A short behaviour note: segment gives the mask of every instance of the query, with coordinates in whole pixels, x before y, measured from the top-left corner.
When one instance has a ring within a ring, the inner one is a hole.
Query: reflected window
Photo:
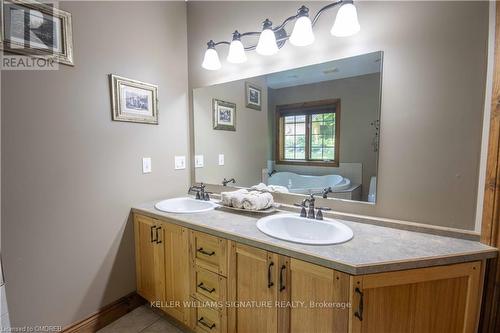
[[[286,164],[302,164],[319,165],[338,166],[339,157],[338,157],[340,118],[340,99],[319,101],[301,103],[288,105],[279,105],[276,110],[277,130],[276,136],[277,148],[277,163]]]

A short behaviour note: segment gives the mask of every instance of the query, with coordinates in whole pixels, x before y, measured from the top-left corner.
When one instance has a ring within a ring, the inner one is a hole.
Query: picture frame
[[[262,110],[262,89],[258,86],[249,82],[245,82],[245,92],[246,107],[252,109],[260,111]]]
[[[152,124],[158,125],[158,86],[156,85],[147,83],[113,74],[109,74],[110,87],[112,107],[112,121],[119,121]]]
[[[72,28],[72,14],[49,5],[32,0],[0,0],[1,13],[0,17],[1,23],[1,47],[5,52],[47,59],[48,58],[65,65],[74,66]]]
[[[213,98],[212,102],[213,110],[213,129],[217,130],[236,131],[236,104],[234,103],[224,101]]]

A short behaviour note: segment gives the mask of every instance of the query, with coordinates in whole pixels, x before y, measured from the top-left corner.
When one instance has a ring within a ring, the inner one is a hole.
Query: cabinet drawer
[[[194,307],[192,310],[192,321],[191,326],[195,332],[206,333],[227,333],[226,311],[217,311],[217,309],[208,307]]]
[[[191,292],[191,296],[192,296],[200,300],[226,301],[226,278],[193,264],[192,269],[191,285],[190,288]]]
[[[215,273],[225,276],[227,276],[227,240],[206,234],[194,231],[191,231],[190,239],[191,245],[191,256],[194,263],[199,266]]]

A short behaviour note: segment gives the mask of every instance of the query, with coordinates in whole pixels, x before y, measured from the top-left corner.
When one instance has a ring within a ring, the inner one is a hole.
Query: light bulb
[[[350,36],[356,34],[360,30],[360,26],[358,20],[356,7],[351,3],[344,3],[339,9],[333,26],[331,30],[331,34],[338,37],[343,37]]]
[[[202,65],[203,68],[209,70],[217,70],[221,68],[221,64],[218,55],[217,51],[215,49],[215,45],[213,41],[208,42],[208,47],[205,53]]]
[[[233,39],[229,47],[229,52],[227,57],[227,61],[231,63],[235,63],[237,64],[246,62],[247,58],[245,52],[244,47],[240,39],[240,35],[237,30],[233,34]]]
[[[290,43],[296,46],[305,46],[309,45],[313,43],[315,39],[312,29],[312,25],[309,17],[305,16],[300,16],[297,20],[294,26],[292,33],[290,37]]]
[[[265,22],[264,20],[263,30],[260,35],[258,43],[255,51],[259,54],[267,56],[276,54],[278,52],[278,48],[275,35],[271,28],[272,24],[267,18]]]

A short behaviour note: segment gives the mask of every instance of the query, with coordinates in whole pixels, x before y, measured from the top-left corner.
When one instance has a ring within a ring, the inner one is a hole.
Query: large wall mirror
[[[226,186],[249,187],[262,183],[274,191],[308,195],[330,187],[332,191],[327,197],[375,203],[376,199],[377,167],[379,146],[380,108],[383,52],[376,52],[217,85],[195,89],[193,95],[195,162],[195,181],[204,183],[222,185],[224,179],[236,181]]]

